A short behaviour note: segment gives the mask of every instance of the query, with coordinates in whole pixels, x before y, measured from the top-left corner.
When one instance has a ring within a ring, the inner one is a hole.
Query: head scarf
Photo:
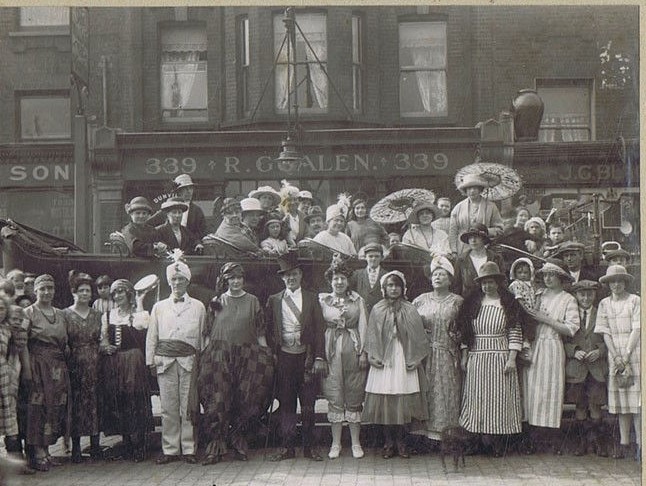
[[[190,269],[186,263],[178,261],[167,266],[166,271],[166,275],[167,281],[171,282],[170,281],[172,277],[178,274],[184,277],[190,282],[192,276]]]
[[[430,274],[432,275],[435,270],[439,268],[444,269],[452,277],[454,276],[455,272],[454,268],[450,261],[446,257],[442,256],[437,256],[432,259],[430,266]]]
[[[404,287],[403,288],[402,298],[406,299],[407,289],[407,283],[405,277],[403,273],[397,270],[393,270],[383,275],[380,280],[380,285],[383,297],[385,298],[385,286],[387,278],[394,275],[401,279]]]
[[[37,289],[43,285],[49,284],[54,285],[55,285],[55,283],[54,279],[51,275],[47,274],[42,274],[37,277],[34,282],[34,290],[39,290]]]

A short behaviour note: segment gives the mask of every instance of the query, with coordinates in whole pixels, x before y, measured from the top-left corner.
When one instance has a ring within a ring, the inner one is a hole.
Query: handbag
[[[634,376],[631,369],[629,364],[626,364],[623,371],[616,370],[615,375],[616,383],[619,388],[628,388],[634,385]]]

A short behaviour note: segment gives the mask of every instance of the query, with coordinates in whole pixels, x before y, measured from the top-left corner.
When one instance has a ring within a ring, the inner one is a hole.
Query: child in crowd
[[[15,294],[17,296],[23,295],[25,292],[25,275],[23,271],[19,269],[14,269],[7,273],[6,278],[14,284]]]
[[[266,236],[261,243],[261,249],[270,256],[278,257],[288,253],[290,246],[286,238],[286,228],[280,219],[271,215],[265,224],[265,234]]]
[[[607,403],[607,392],[606,377],[608,373],[607,350],[602,334],[594,334],[597,312],[594,303],[599,284],[589,280],[582,280],[572,285],[571,291],[577,299],[581,324],[579,329],[573,337],[565,337],[564,346],[566,357],[566,402],[575,403],[575,423],[573,427],[578,437],[578,444],[573,455],[580,456],[587,454],[589,435],[593,438],[596,454],[606,458],[608,454],[605,439],[606,432],[603,425],[601,407]]]
[[[546,258],[554,256],[557,251],[559,247],[565,240],[565,232],[563,227],[561,223],[555,222],[550,225],[548,236],[544,250],[543,256]]]
[[[402,239],[400,234],[392,232],[388,234],[388,238],[389,244],[388,242],[389,247],[392,247],[393,245],[401,243]]]
[[[110,287],[113,281],[111,277],[107,275],[101,275],[95,280],[95,284],[98,295],[98,297],[92,305],[92,308],[102,313],[104,313],[115,308],[115,304],[110,295]]]

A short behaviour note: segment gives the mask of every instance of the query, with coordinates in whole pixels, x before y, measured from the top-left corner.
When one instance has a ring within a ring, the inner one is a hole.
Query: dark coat
[[[307,348],[312,359],[317,358],[325,360],[325,324],[317,295],[308,291],[302,290],[302,301],[301,322],[302,326],[301,341]],[[282,339],[282,302],[285,290],[270,296],[267,301],[265,314],[267,331],[266,334],[268,343],[271,349],[276,353],[280,350]]]
[[[452,291],[464,297],[470,294],[478,285],[474,280],[478,275],[470,257],[470,249],[458,258],[455,267],[455,276]],[[502,274],[506,275],[506,270],[502,258],[499,254],[487,249],[486,251],[487,257],[487,261],[492,261],[497,264]]]
[[[594,334],[597,313],[597,309],[593,306],[590,310],[590,317],[588,326],[585,329],[582,322],[582,327],[577,331],[573,337],[568,337],[564,339],[564,346],[567,359],[565,371],[566,373],[566,381],[569,383],[579,383],[584,382],[589,372],[597,382],[606,382],[608,374],[607,350],[602,334]],[[592,363],[578,360],[574,358],[575,352],[578,350],[589,352],[595,349],[599,349],[600,353],[599,359]],[[579,309],[581,316],[582,319],[581,309]]]
[[[196,238],[200,239],[207,234],[206,219],[204,214],[201,208],[192,202],[189,204],[187,224],[186,228],[195,235]],[[163,225],[166,221],[166,213],[160,210],[151,216],[147,221],[148,224],[155,226]]]
[[[179,244],[175,235],[169,223],[168,222],[164,224],[156,227],[160,241],[168,245],[169,249],[173,249],[178,248],[188,255],[195,254],[195,247],[200,241],[185,227],[180,225],[180,230],[182,238],[181,244]]]
[[[124,227],[121,231],[123,235],[131,256],[146,257],[150,257],[154,256],[153,243],[160,241],[156,228],[146,223],[140,225],[136,225],[131,222]]]
[[[355,271],[350,279],[349,287],[354,290],[363,298],[366,305],[367,313],[369,315],[374,305],[378,302],[383,299],[380,283],[381,277],[387,273],[384,269],[380,267],[377,280],[373,288],[370,285],[367,268],[367,267]]]

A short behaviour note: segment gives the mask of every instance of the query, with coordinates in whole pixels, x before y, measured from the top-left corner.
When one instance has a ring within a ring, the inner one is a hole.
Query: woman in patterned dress
[[[141,462],[145,459],[147,433],[152,427],[152,413],[148,377],[148,370],[145,363],[144,350],[146,333],[150,316],[143,308],[145,293],[135,294],[134,286],[127,280],[119,279],[112,283],[110,293],[117,307],[103,314],[101,321],[100,351],[102,355],[99,364],[99,379],[101,383],[99,413],[101,431],[106,435],[122,435],[126,454],[132,457],[135,462]]]
[[[12,335],[12,329],[9,322],[9,318],[11,303],[10,299],[4,294],[0,294],[0,436],[5,436],[5,444],[7,444],[7,451],[11,453],[11,438],[8,445],[7,438],[15,436],[17,441],[18,432],[16,398],[11,392],[13,372],[12,365],[9,355]]]
[[[484,443],[491,443],[494,456],[499,457],[505,452],[501,436],[520,433],[522,415],[519,384],[516,366],[516,355],[521,350],[522,338],[520,305],[506,288],[504,276],[495,262],[488,262],[480,267],[476,283],[481,287],[467,297],[458,315],[457,320],[463,345],[461,365],[466,372],[461,412],[459,421],[460,425],[472,433],[485,434]]]
[[[630,293],[625,289],[634,279],[621,265],[610,265],[607,270],[606,275],[600,278],[599,282],[609,284],[611,295],[600,302],[594,331],[603,335],[608,351],[608,359],[610,367],[608,385],[608,413],[618,415],[620,436],[620,443],[613,454],[613,458],[622,458],[627,455],[630,442],[631,425],[633,425],[637,444],[636,461],[641,459],[641,391],[640,382],[641,378],[640,367],[640,297]],[[625,388],[618,387],[616,375],[627,367],[634,378],[634,384]]]
[[[433,291],[419,296],[412,302],[422,318],[430,346],[429,357],[426,361],[425,370],[429,385],[426,396],[429,409],[429,418],[423,431],[416,431],[433,440],[440,440],[440,434],[444,428],[458,425],[460,412],[462,376],[460,365],[460,353],[455,320],[464,298],[449,291],[454,274],[454,268],[446,257],[435,257],[430,264],[430,275]]]
[[[64,313],[51,305],[56,288],[52,275],[42,274],[35,279],[34,287],[37,298],[36,302],[24,310],[28,323],[29,340],[28,344],[32,379],[27,408],[27,443],[31,448],[31,467],[41,471],[48,471],[50,466],[56,466],[62,464],[49,455],[48,447],[56,442],[59,437],[66,435],[68,428],[68,401],[70,386],[65,354],[68,342],[67,329]]]
[[[526,417],[530,427],[528,444],[533,444],[543,436],[552,446],[555,454],[561,454],[562,439],[560,435],[560,429],[565,387],[565,363],[566,359],[562,336],[573,336],[580,327],[580,320],[577,301],[572,295],[563,290],[563,285],[573,280],[560,259],[549,259],[537,273],[542,274],[545,289],[539,291],[535,308],[525,310],[537,323],[531,362],[527,370],[526,394],[524,398]],[[525,451],[532,454],[533,447]],[[542,428],[542,433],[536,427]]]
[[[382,276],[380,283],[384,298],[375,305],[370,313],[365,347],[370,365],[366,387],[366,392],[362,422],[382,425],[385,440],[382,455],[385,459],[393,457],[397,446],[398,455],[403,458],[408,458],[409,454],[405,445],[406,426],[416,420],[422,421],[428,419],[428,411],[423,392],[425,376],[421,368],[422,362],[428,354],[428,343],[421,318],[412,304],[406,301],[406,279],[400,271],[392,271]]]
[[[71,410],[70,433],[72,440],[72,462],[79,464],[82,460],[80,444],[80,436],[90,436],[91,452],[91,458],[98,458],[100,453],[99,438],[99,425],[97,391],[99,351],[99,346],[101,327],[101,314],[96,310],[89,307],[92,294],[92,278],[87,274],[71,270],[69,277],[69,285],[74,298],[74,304],[63,310],[66,318],[70,357],[68,362],[71,387]]]
[[[360,443],[360,426],[368,360],[364,348],[367,320],[365,304],[362,297],[348,288],[348,280],[354,272],[342,261],[334,260],[324,275],[332,287],[332,293],[319,293],[319,300],[326,325],[325,339],[326,359],[329,369],[328,374],[322,384],[323,394],[328,401],[328,420],[331,424],[332,444],[328,455],[330,459],[339,458],[341,449],[342,422],[348,422],[351,436],[353,458],[360,458],[365,455]]]
[[[229,262],[222,265],[216,284],[217,295],[210,303],[210,313],[205,332],[209,333],[209,343],[202,353],[198,366],[193,370],[199,401],[204,407],[204,415],[200,422],[207,442],[203,466],[219,463],[230,445],[235,460],[247,461],[248,447],[246,436],[252,431],[253,423],[268,408],[273,377],[273,357],[266,340],[264,315],[257,297],[244,290],[244,268],[238,263]]]

